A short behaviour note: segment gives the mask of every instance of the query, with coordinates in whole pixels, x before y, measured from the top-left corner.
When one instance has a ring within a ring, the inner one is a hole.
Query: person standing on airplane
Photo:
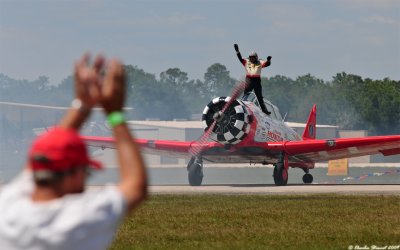
[[[272,57],[270,56],[267,57],[267,61],[259,60],[256,52],[251,52],[248,59],[243,59],[240,52],[239,53],[239,48],[237,44],[234,44],[234,48],[236,52],[238,58],[241,63],[245,68],[246,72],[246,86],[244,92],[246,94],[251,91],[254,90],[256,96],[262,110],[265,114],[269,115],[271,114],[267,109],[264,103],[262,94],[261,77],[261,70],[262,68],[270,66]]]

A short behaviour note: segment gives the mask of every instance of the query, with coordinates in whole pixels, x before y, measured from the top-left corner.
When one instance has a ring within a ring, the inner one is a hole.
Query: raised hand
[[[75,83],[75,98],[81,101],[83,106],[84,106],[88,109],[92,108],[98,102],[100,95],[100,72],[104,65],[104,57],[100,55],[96,57],[92,65],[89,64],[90,60],[90,54],[85,54],[75,65],[75,70],[74,75]]]
[[[103,81],[101,88],[101,94],[100,103],[103,107],[107,114],[111,113],[115,111],[121,111],[124,104],[125,98],[125,74],[123,66],[119,61],[115,60],[111,60],[107,66],[106,70],[106,74]]]

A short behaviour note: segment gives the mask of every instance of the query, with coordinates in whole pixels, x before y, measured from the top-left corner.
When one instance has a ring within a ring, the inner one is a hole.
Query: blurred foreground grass
[[[375,196],[367,195],[363,196],[341,195],[264,195],[152,195],[145,204],[123,222],[110,249],[349,249],[349,246],[379,246],[400,245],[400,196]]]

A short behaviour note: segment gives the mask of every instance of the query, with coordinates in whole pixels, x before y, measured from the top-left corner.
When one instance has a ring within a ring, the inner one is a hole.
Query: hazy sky
[[[247,56],[251,50],[257,51],[260,57],[272,56],[272,66],[263,72],[264,77],[279,74],[294,78],[309,73],[329,81],[337,73],[342,71],[376,79],[388,78],[400,80],[400,0],[326,0],[258,1],[246,0],[206,1],[202,0],[144,1],[10,1],[0,0],[0,72],[13,78],[33,80],[42,75],[50,76],[50,83],[58,84],[72,72],[72,64],[84,51],[103,52],[106,56],[119,57],[126,64],[136,65],[147,72],[157,74],[173,67],[178,67],[183,71],[188,73],[190,79],[202,79],[207,67],[214,63],[222,63],[227,67],[233,77],[238,78],[244,74],[244,70],[237,60],[233,47],[233,43],[238,43],[243,55]]]

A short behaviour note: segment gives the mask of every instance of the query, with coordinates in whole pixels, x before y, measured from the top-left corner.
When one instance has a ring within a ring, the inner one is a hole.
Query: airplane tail
[[[311,110],[308,118],[307,123],[302,136],[303,140],[311,140],[316,138],[316,105],[314,104],[312,109]]]

